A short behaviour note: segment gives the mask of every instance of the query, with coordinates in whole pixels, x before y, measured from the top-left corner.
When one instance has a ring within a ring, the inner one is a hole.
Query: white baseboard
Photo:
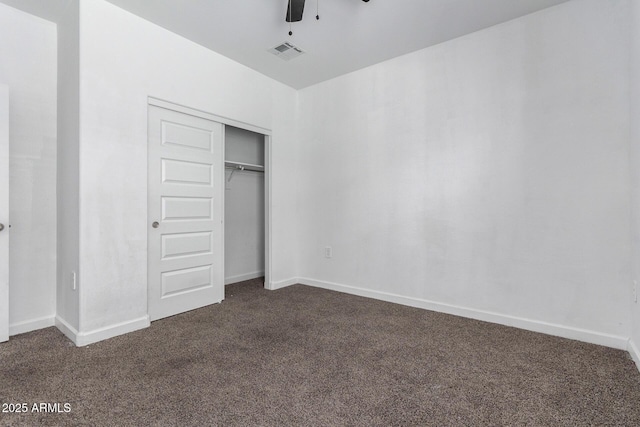
[[[630,355],[634,361],[639,371],[640,371],[640,350],[634,341],[630,340],[629,340],[627,349]]]
[[[262,277],[265,275],[265,271],[258,271],[256,272],[248,273],[229,277],[224,279],[225,285],[226,285],[257,278]]]
[[[40,329],[53,326],[55,325],[55,316],[48,316],[44,317],[35,319],[12,324],[9,325],[9,336],[11,336],[29,332]]]
[[[290,286],[300,283],[298,278],[292,278],[286,280],[275,282],[265,283],[265,288],[269,290],[276,290]]]
[[[150,321],[148,315],[140,318],[116,324],[86,332],[79,332],[62,319],[58,317],[56,319],[56,326],[79,347],[85,346],[91,344],[131,332],[149,327]]]
[[[84,346],[107,339],[145,328],[150,326],[150,318],[146,315],[143,317],[97,329],[87,332],[82,332],[78,334],[76,344],[78,346]]]
[[[595,344],[624,350],[628,349],[628,338],[577,328],[550,323],[465,307],[394,294],[334,283],[321,281],[305,278],[298,278],[297,282],[302,284],[380,300],[438,312],[460,316],[522,329]]]
[[[59,316],[55,316],[55,326],[68,338],[75,344],[78,336],[78,331],[73,327],[66,321]]]

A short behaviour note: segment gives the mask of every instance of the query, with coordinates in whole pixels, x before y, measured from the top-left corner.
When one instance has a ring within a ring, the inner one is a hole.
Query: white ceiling
[[[298,89],[407,53],[449,40],[567,1],[563,0],[372,0],[367,3],[360,0],[306,0],[303,22],[292,24],[293,36],[288,36],[289,24],[284,21],[288,0],[107,0],[118,6],[292,87]],[[69,0],[0,0],[6,4],[55,22]],[[305,50],[305,54],[289,61],[284,61],[266,51],[284,41],[288,41]],[[317,2],[319,2],[320,20],[315,19]]]

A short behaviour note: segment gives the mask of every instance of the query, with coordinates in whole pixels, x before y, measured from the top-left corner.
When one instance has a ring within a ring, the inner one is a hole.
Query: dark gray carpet
[[[17,336],[0,346],[0,403],[28,403],[28,414],[0,414],[0,425],[193,426],[215,425],[272,426],[470,425],[640,425],[640,374],[626,352],[506,327],[298,285],[272,292],[263,290],[256,281],[229,286],[224,303],[154,322],[150,328],[81,348],[74,347],[55,327]],[[70,413],[31,413],[33,403],[70,403]]]

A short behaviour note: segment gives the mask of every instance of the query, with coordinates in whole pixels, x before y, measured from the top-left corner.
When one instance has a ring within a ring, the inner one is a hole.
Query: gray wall
[[[76,331],[80,329],[79,310],[79,291],[72,288],[72,271],[77,274],[76,282],[79,283],[80,276],[79,265],[79,174],[80,170],[79,157],[79,92],[80,88],[79,65],[79,0],[72,0],[69,4],[58,24],[59,47],[58,52],[59,79],[58,84],[58,143],[57,152],[58,172],[57,181],[58,215],[58,262],[57,297],[56,301],[58,322],[62,322]]]
[[[630,138],[631,197],[632,209],[632,223],[633,241],[631,256],[632,276],[635,295],[630,304],[633,324],[631,333],[630,350],[640,370],[640,305],[638,301],[640,290],[640,118],[640,2],[632,0],[631,28],[630,83],[630,123],[631,127]]]

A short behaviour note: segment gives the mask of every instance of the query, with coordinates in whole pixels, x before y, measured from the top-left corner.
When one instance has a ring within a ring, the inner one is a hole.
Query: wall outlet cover
[[[332,248],[330,247],[325,247],[324,250],[324,255],[326,259],[332,258]]]

